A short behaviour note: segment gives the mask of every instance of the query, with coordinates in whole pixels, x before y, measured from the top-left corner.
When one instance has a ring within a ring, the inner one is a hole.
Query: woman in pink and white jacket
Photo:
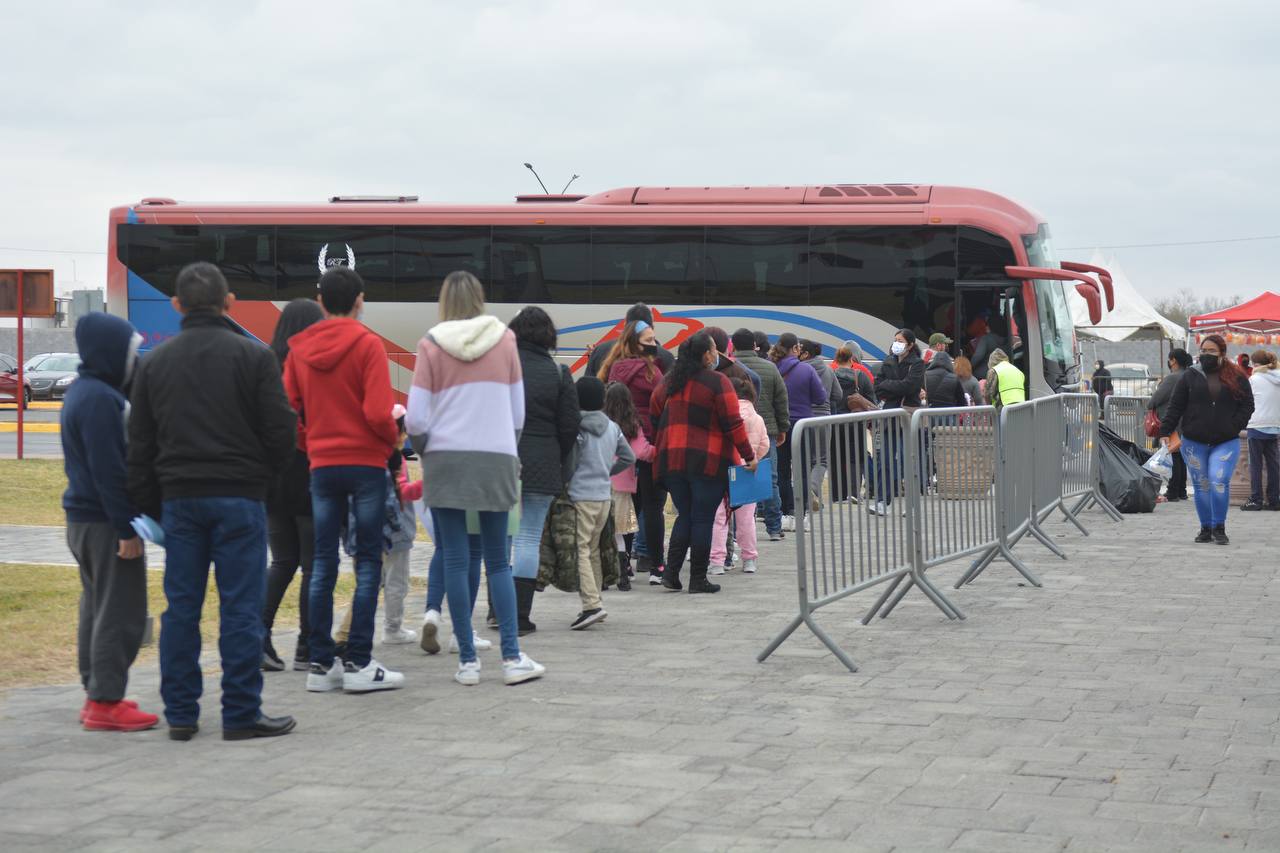
[[[757,545],[755,515],[756,504],[752,503],[730,510],[727,495],[717,511],[712,533],[709,574],[719,575],[725,573],[726,545],[728,533],[729,513],[733,515],[737,542],[741,549],[744,560],[743,573],[755,573],[757,566]],[[754,407],[756,396],[754,386],[747,379],[733,378],[732,383],[738,396],[740,414],[746,429],[749,441],[757,459],[764,458],[769,452],[770,440],[765,423]]]

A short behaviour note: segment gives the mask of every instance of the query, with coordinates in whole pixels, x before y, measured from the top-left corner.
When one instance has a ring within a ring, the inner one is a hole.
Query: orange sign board
[[[0,317],[16,317],[18,313],[18,277],[22,273],[23,309],[23,317],[52,317],[56,314],[54,291],[54,270],[46,269],[12,270],[0,270]]]

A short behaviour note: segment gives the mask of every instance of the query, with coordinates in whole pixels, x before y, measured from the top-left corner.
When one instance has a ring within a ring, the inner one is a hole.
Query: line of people
[[[80,637],[87,728],[145,729],[158,721],[122,697],[146,616],[143,547],[129,522],[143,514],[159,520],[166,550],[165,610],[160,639],[161,691],[171,739],[190,740],[198,731],[202,685],[199,624],[211,563],[219,596],[223,737],[233,739],[286,735],[296,721],[262,713],[262,670],[286,669],[270,639],[277,612],[299,571],[300,631],[291,668],[305,671],[308,692],[371,692],[401,687],[406,679],[372,657],[379,590],[384,596],[383,644],[413,643],[437,654],[447,600],[461,685],[480,682],[480,652],[492,646],[471,627],[485,565],[490,626],[498,629],[505,684],[540,678],[547,670],[521,650],[519,638],[538,628],[531,618],[547,537],[571,540],[582,610],[569,627],[579,630],[604,621],[604,564],[617,557],[621,592],[637,571],[667,590],[680,590],[686,561],[689,593],[716,593],[736,543],[747,574],[757,569],[753,505],[728,505],[729,467],[753,471],[762,459],[776,460],[770,497],[758,509],[771,541],[796,526],[791,467],[806,466],[809,506],[820,503],[827,456],[795,460],[790,439],[798,421],[835,412],[973,402],[969,376],[957,375],[938,335],[927,368],[910,330],[900,330],[875,377],[852,340],[828,364],[819,345],[786,332],[772,342],[761,332],[707,328],[682,341],[674,358],[656,339],[652,311],[640,303],[629,309],[617,340],[592,352],[581,380],[555,362],[556,328],[544,310],[530,305],[506,325],[486,312],[483,286],[473,275],[453,272],[442,283],[437,324],[421,338],[406,407],[396,404],[381,340],[363,325],[364,286],[354,269],[335,267],[320,277],[318,301],[297,300],[285,307],[269,350],[246,338],[226,315],[235,301],[217,267],[197,262],[179,272],[173,304],[182,316],[181,333],[138,361],[136,335],[126,321],[95,314],[76,329],[87,377],[63,409],[69,542],[81,565],[85,588]],[[418,501],[435,545],[421,634],[404,625],[409,553],[413,546]],[[336,633],[333,596],[343,546],[353,558],[356,591]],[[995,353],[988,386],[1009,394]],[[422,480],[410,482],[405,461],[414,455],[422,461]],[[557,500],[571,509],[572,522],[552,521]],[[668,498],[677,513],[667,542],[665,516]]]

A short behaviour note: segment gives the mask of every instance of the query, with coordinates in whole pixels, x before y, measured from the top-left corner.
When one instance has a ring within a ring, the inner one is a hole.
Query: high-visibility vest
[[[1011,363],[1006,361],[995,364],[993,368],[997,376],[998,397],[999,403],[1002,406],[1025,402],[1026,398],[1025,383],[1025,376],[1023,372]]]

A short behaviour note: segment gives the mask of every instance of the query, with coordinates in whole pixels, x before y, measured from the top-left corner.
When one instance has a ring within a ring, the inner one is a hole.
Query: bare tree
[[[1227,297],[1200,297],[1188,288],[1182,288],[1171,295],[1155,301],[1153,305],[1159,313],[1180,326],[1187,327],[1190,317],[1225,309],[1239,303],[1241,299],[1235,295]]]

